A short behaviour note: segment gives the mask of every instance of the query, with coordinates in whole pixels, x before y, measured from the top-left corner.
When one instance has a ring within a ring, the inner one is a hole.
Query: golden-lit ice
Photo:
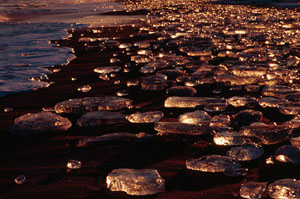
[[[159,174],[157,170],[151,169],[144,169],[138,170],[126,168],[122,168],[120,169],[116,169],[110,172],[106,178],[107,189],[108,187],[112,191],[123,191],[130,195],[135,195],[139,196],[156,194],[165,191],[165,181]]]

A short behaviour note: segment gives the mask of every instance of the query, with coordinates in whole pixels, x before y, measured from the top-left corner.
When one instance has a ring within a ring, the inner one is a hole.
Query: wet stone
[[[154,124],[154,128],[157,132],[158,130],[160,134],[177,134],[196,135],[200,135],[209,133],[211,131],[209,126],[207,125],[192,124],[188,124],[177,122],[157,122]]]
[[[210,155],[206,156],[203,156],[197,159],[191,159],[186,161],[186,168],[191,170],[195,170],[205,172],[213,172],[211,173],[220,172],[224,172],[227,170],[232,171],[240,169],[241,167],[240,163],[234,159],[233,159],[230,157],[218,155]]]
[[[48,112],[40,112],[38,113],[29,113],[21,116],[15,119],[14,124],[14,125],[11,130],[11,133],[15,135],[27,135],[43,133],[52,132],[62,132],[68,130],[72,125],[72,124],[68,119],[54,113]]]
[[[214,134],[213,140],[216,145],[227,146],[240,146],[246,144],[253,144],[258,145],[262,144],[262,141],[258,138],[254,136],[241,135],[239,132],[233,131],[222,131]]]
[[[98,111],[96,112],[89,112],[80,117],[77,122],[77,125],[82,127],[85,126],[97,126],[114,124],[118,124],[126,122],[125,115],[122,114],[118,112],[104,111]]]
[[[164,179],[160,176],[157,170],[151,169],[133,170],[135,169],[120,168],[122,169],[116,169],[110,172],[106,178],[107,188],[108,188],[112,191],[123,191],[127,193],[129,195],[136,195],[140,196],[145,195],[151,195],[159,193],[164,191],[165,189],[165,183]]]
[[[239,161],[249,161],[257,159],[263,156],[264,152],[263,148],[251,144],[247,144],[240,147],[233,147],[229,150],[227,151],[226,155],[235,159]]]
[[[208,125],[210,123],[211,117],[207,112],[199,110],[197,110],[197,111],[185,113],[180,115],[178,120],[182,123],[193,124],[204,124]]]
[[[173,87],[172,87],[168,89],[167,90],[167,94],[173,96],[194,96],[197,92],[198,91],[194,88],[185,86],[175,86]]]
[[[71,99],[60,102],[56,104],[54,108],[57,114],[58,113],[70,113],[81,114],[87,112],[106,110],[117,110],[125,108],[127,108],[132,104],[132,100],[126,98],[116,97],[110,97],[107,96],[103,97],[90,97]]]
[[[278,180],[268,186],[268,190],[269,194],[270,197],[276,199],[299,199],[300,197],[300,181],[295,179],[280,179],[282,180]]]
[[[67,164],[67,168],[72,169],[80,169],[81,167],[81,161],[75,160],[69,160]]]
[[[110,141],[116,141],[121,140],[119,141],[132,140],[141,139],[145,139],[153,137],[153,135],[150,135],[145,133],[141,133],[135,134],[124,132],[118,132],[116,133],[111,133],[99,136],[94,137],[86,138],[79,140],[76,146],[79,147],[84,147],[92,145],[98,143]]]
[[[23,175],[21,175],[17,177],[14,179],[14,182],[17,184],[22,184],[26,181],[26,177]]]
[[[149,111],[151,112],[137,113],[136,113],[126,116],[126,118],[129,122],[134,123],[151,123],[160,121],[164,116],[163,112],[159,111]]]
[[[262,196],[264,192],[267,187],[267,182],[246,182],[244,183],[243,183],[241,188],[240,191],[240,195],[242,198],[249,199],[258,199],[262,198]]]
[[[300,149],[296,146],[290,145],[286,145],[279,148],[275,151],[275,156],[276,160],[282,162],[286,162],[296,164],[300,164]]]

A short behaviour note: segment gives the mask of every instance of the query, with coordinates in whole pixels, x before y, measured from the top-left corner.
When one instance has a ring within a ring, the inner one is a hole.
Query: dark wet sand
[[[215,199],[219,198],[226,199],[239,198],[239,189],[242,182],[246,179],[250,181],[266,181],[271,182],[277,179],[295,176],[295,172],[300,168],[292,166],[265,166],[264,159],[274,152],[278,146],[266,147],[265,157],[243,165],[250,169],[246,177],[231,178],[218,174],[210,174],[185,170],[185,160],[198,157],[205,154],[224,154],[229,147],[217,147],[211,144],[211,136],[193,137],[175,136],[158,137],[151,140],[141,141],[125,141],[101,143],[90,147],[76,148],[75,145],[79,139],[114,132],[130,132],[134,133],[145,132],[152,134],[156,133],[153,129],[153,125],[132,125],[128,124],[96,127],[97,128],[81,128],[74,126],[65,133],[53,135],[23,137],[19,138],[11,136],[8,131],[12,126],[14,118],[26,113],[42,111],[42,107],[52,107],[58,102],[66,99],[90,96],[100,96],[115,95],[116,91],[126,88],[126,80],[141,78],[140,74],[136,70],[129,74],[122,73],[109,81],[100,80],[97,74],[93,72],[94,68],[108,63],[108,57],[112,57],[113,53],[121,52],[117,47],[109,48],[101,52],[97,50],[84,51],[83,43],[77,42],[81,34],[96,37],[119,37],[121,42],[156,39],[154,34],[153,38],[145,37],[138,37],[130,38],[129,35],[134,35],[138,32],[138,28],[125,27],[121,28],[104,28],[102,33],[94,34],[84,29],[75,31],[71,40],[57,41],[63,46],[74,47],[77,58],[71,61],[67,66],[59,67],[62,71],[49,75],[50,80],[56,83],[47,88],[43,88],[33,92],[11,95],[0,99],[0,108],[10,107],[14,109],[11,113],[0,113],[0,128],[1,132],[0,145],[1,149],[0,176],[0,198],[99,198],[103,199],[126,198],[196,199]],[[111,192],[106,188],[105,177],[113,168],[150,168],[157,169],[166,182],[166,192],[152,196],[138,197],[129,196],[121,192]],[[166,96],[165,92],[149,93],[140,93],[138,89],[132,89],[130,97],[137,107],[142,107],[138,111],[153,110],[163,110],[168,118],[173,110],[167,110],[162,106]],[[68,171],[66,165],[69,159],[74,159],[82,161],[82,169]],[[13,183],[14,178],[22,174],[26,176],[26,182],[20,186]],[[78,92],[77,88],[88,83],[93,89],[87,93]],[[130,62],[130,56],[118,56],[122,61],[120,65]],[[78,116],[68,116],[74,124]],[[116,80],[121,80],[121,84],[116,85],[112,83]],[[179,112],[174,112],[171,118],[176,118]],[[71,77],[76,77],[78,81],[71,81]],[[126,112],[136,112],[137,108]]]

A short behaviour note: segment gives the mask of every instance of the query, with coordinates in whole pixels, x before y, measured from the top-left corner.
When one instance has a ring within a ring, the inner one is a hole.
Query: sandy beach
[[[168,42],[159,42],[162,36],[161,32],[150,34],[143,33],[143,28],[148,25],[141,21],[138,26],[124,25],[115,27],[85,28],[70,30],[71,37],[52,42],[60,46],[73,48],[76,57],[64,66],[56,66],[52,68],[53,73],[48,76],[52,86],[31,92],[13,94],[0,98],[0,146],[1,150],[0,173],[0,198],[73,198],[94,198],[113,199],[117,198],[178,199],[188,198],[193,199],[227,199],[240,198],[239,193],[242,184],[247,181],[273,182],[285,178],[294,178],[299,179],[299,165],[287,163],[266,164],[264,160],[274,154],[275,150],[281,146],[289,144],[288,140],[263,147],[265,151],[263,156],[255,160],[241,163],[243,167],[248,169],[246,176],[229,177],[221,173],[210,173],[188,170],[185,165],[186,160],[204,155],[218,154],[223,155],[232,147],[215,145],[211,134],[191,136],[187,135],[174,135],[154,136],[150,139],[133,140],[129,139],[97,143],[86,147],[76,147],[79,140],[111,133],[124,132],[135,134],[142,132],[153,135],[157,133],[154,129],[154,124],[134,124],[127,122],[121,124],[103,125],[96,127],[80,127],[75,124],[80,115],[72,114],[61,114],[70,119],[73,125],[70,129],[62,133],[14,137],[10,132],[15,118],[27,113],[34,113],[53,108],[56,103],[69,99],[88,97],[116,96],[116,92],[124,89],[128,90],[134,106],[130,109],[120,110],[126,115],[137,112],[156,111],[162,111],[165,115],[162,121],[177,121],[178,116],[183,113],[194,111],[193,107],[180,109],[164,107],[164,102],[168,95],[165,89],[158,91],[142,91],[140,86],[132,87],[127,87],[127,81],[141,81],[148,75],[139,73],[138,64],[132,66],[130,72],[119,73],[116,77],[112,76],[109,80],[99,79],[99,74],[93,72],[95,68],[101,66],[121,66],[124,71],[124,65],[129,63],[134,64],[131,58],[139,49],[134,47],[128,51],[120,48],[112,42],[104,45],[100,38],[108,38],[121,44],[144,42],[164,45]],[[123,192],[113,192],[106,188],[106,177],[109,172],[116,168],[156,169],[167,183],[165,192],[148,196],[130,196]],[[269,124],[276,121],[280,124],[294,117],[280,114],[275,108],[264,109],[256,105],[255,110],[262,111],[264,115],[262,121]],[[220,94],[214,91],[220,86],[214,82],[195,86],[197,92],[196,97],[216,97]],[[244,95],[245,91],[230,89],[232,86],[224,85],[221,97],[230,98],[237,94]],[[149,10],[138,10],[131,13],[126,12],[108,13],[106,15],[124,15],[131,16],[147,14]],[[79,170],[71,170],[66,167],[68,160],[79,160],[83,163]],[[26,176],[26,181],[20,185],[14,183],[14,179],[20,175]],[[165,46],[168,52],[184,53],[178,51],[178,46]],[[85,93],[77,90],[84,85],[91,85],[91,90]],[[236,113],[243,109],[230,106],[226,113]],[[172,84],[179,75],[175,74],[168,79],[167,86]],[[215,64],[222,64],[227,58],[217,60]],[[262,198],[270,198],[266,190]],[[119,59],[114,63],[110,63],[110,58]],[[154,52],[159,54],[161,45]],[[294,55],[299,55],[299,51],[293,51]],[[194,71],[188,67],[185,71]],[[13,108],[6,113],[6,108]],[[98,38],[97,42],[90,38]],[[193,59],[199,61],[199,56]],[[233,128],[241,128],[240,125]]]

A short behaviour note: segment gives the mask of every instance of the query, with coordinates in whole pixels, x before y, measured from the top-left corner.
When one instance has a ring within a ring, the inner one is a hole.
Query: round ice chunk
[[[164,179],[160,176],[157,170],[151,169],[147,169],[137,170],[125,168],[120,168],[122,169],[116,169],[110,172],[107,177],[106,179],[107,187],[112,191],[123,191],[127,193],[129,195],[149,195],[156,194],[165,190],[165,183]]]
[[[66,118],[62,117],[59,115],[54,113],[48,112],[40,112],[38,113],[29,113],[21,116],[15,119],[14,124],[14,125],[11,130],[11,132],[15,135],[26,135],[42,133],[51,132],[62,132],[68,130],[72,125],[72,123]]]

